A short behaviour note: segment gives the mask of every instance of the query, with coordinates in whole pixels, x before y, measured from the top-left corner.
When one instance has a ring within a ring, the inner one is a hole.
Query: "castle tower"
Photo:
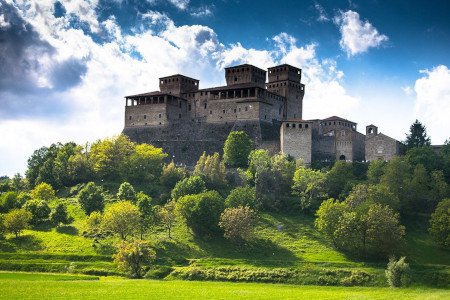
[[[371,125],[366,126],[366,138],[371,138],[369,137],[376,136],[378,133],[378,127],[374,125],[371,124]]]
[[[199,80],[182,75],[178,74],[159,78],[159,83],[160,91],[163,93],[178,95],[178,96],[183,93],[194,92],[199,89]]]
[[[287,104],[286,107],[285,118],[290,119],[302,119],[302,106],[305,89],[305,85],[301,83],[301,69],[286,64],[281,65],[269,68],[268,81],[265,88],[270,91],[286,97]]]
[[[251,83],[262,88],[264,88],[265,83],[266,79],[266,71],[263,70],[252,65],[246,64],[225,68],[225,75],[227,86],[235,85],[240,84],[247,83]]]
[[[289,155],[296,159],[302,159],[305,164],[310,164],[312,159],[312,140],[313,122],[311,121],[300,120],[294,119],[296,120],[286,120],[281,123],[280,132],[280,149],[283,154]]]

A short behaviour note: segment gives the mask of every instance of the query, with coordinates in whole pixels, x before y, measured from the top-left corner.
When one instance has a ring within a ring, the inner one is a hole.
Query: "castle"
[[[145,142],[163,148],[175,162],[193,165],[204,151],[208,153],[221,152],[226,138],[231,131],[245,131],[253,140],[256,147],[266,149],[271,153],[281,152],[310,163],[315,160],[324,161],[342,160],[359,161],[379,159],[388,160],[399,153],[399,142],[378,132],[377,126],[372,125],[366,126],[366,135],[357,131],[357,123],[335,116],[326,119],[302,120],[305,85],[301,83],[302,70],[287,64],[268,68],[268,72],[249,64],[244,64],[225,68],[226,86],[199,89],[199,80],[178,74],[158,79],[160,91],[126,96],[124,133],[133,141],[140,143]]]

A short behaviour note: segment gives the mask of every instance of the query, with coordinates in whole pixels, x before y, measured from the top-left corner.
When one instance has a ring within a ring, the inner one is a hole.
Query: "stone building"
[[[395,156],[400,155],[400,149],[401,143],[398,141],[390,137],[378,132],[378,127],[374,125],[366,125],[365,156],[365,161],[382,160],[387,161],[391,159]]]
[[[225,68],[225,86],[214,87],[201,89],[199,80],[178,74],[159,78],[159,91],[126,96],[125,117],[125,126],[123,131],[132,141],[149,143],[164,149],[175,162],[193,165],[204,151],[208,153],[221,152],[226,138],[231,131],[243,130],[253,139],[256,147],[266,149],[272,154],[282,152],[309,163],[314,160],[354,160],[363,161],[368,154],[372,158],[372,149],[382,142],[386,159],[394,146],[386,136],[376,135],[376,139],[367,138],[361,133],[357,132],[357,123],[335,116],[322,120],[302,120],[305,85],[301,83],[301,69],[285,64],[269,68],[268,73],[264,70],[248,64],[236,66]]]

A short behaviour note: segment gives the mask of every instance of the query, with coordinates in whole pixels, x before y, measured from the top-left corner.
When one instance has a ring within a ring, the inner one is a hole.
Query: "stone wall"
[[[378,159],[387,161],[398,155],[400,150],[400,143],[394,139],[387,136],[381,133],[380,134],[368,136],[365,142],[365,159],[368,161],[378,160]]]
[[[280,142],[281,152],[285,154],[290,155],[296,159],[302,159],[306,164],[310,164],[312,160],[312,130],[311,123],[307,122],[295,121],[285,121],[280,128]]]

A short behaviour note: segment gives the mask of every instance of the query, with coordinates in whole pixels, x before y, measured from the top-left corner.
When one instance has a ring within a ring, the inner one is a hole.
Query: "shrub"
[[[257,208],[256,207],[256,202],[255,189],[250,187],[240,187],[233,189],[228,196],[225,201],[225,205],[226,207],[230,207],[247,206],[253,209]]]
[[[210,191],[199,194],[184,196],[177,201],[177,209],[185,220],[188,227],[192,229],[195,234],[207,234],[220,232],[218,225],[221,214],[224,208],[224,200],[217,191]]]
[[[121,201],[123,202],[118,202],[111,205],[107,208],[103,217],[102,224],[105,229],[115,233],[119,235],[122,240],[125,240],[127,236],[131,235],[138,231],[140,223],[140,214],[138,208],[129,201]]]
[[[89,231],[92,232],[97,232],[101,229],[101,225],[103,217],[102,216],[100,212],[96,211],[93,211],[86,220],[86,224]]]
[[[32,217],[31,213],[23,209],[14,209],[5,215],[4,220],[5,229],[9,232],[14,233],[17,238],[23,230],[27,228],[30,221]]]
[[[228,208],[221,214],[220,219],[219,225],[224,231],[224,237],[238,244],[241,244],[251,236],[254,228],[256,218],[256,214],[251,208],[247,207],[240,206],[236,208]]]
[[[55,198],[55,192],[52,186],[51,185],[44,182],[43,182],[39,184],[31,191],[31,198],[36,199],[47,201],[51,200]]]
[[[408,279],[409,266],[405,261],[406,257],[402,257],[398,260],[395,260],[395,258],[391,257],[387,266],[387,270],[386,268],[385,273],[387,280],[387,281],[390,287],[399,287],[407,285],[408,283],[409,277]]]
[[[32,216],[31,221],[32,224],[36,224],[45,220],[49,217],[51,210],[49,206],[46,201],[42,200],[33,199],[26,202],[23,207],[26,210],[31,213]]]
[[[450,199],[443,199],[437,206],[435,212],[431,215],[429,231],[436,241],[443,247],[450,248]]]
[[[171,195],[173,199],[177,199],[183,196],[187,195],[198,194],[203,192],[206,191],[206,187],[204,182],[201,177],[197,176],[191,176],[191,177],[183,179],[177,183],[172,191]]]
[[[130,278],[142,278],[143,274],[147,271],[150,266],[151,262],[155,259],[155,251],[151,248],[147,242],[143,241],[138,241],[130,242],[122,241],[118,247],[118,252],[113,256],[114,262],[118,265],[120,269],[124,271],[128,274]]]
[[[104,208],[104,198],[101,187],[96,186],[94,182],[90,182],[78,193],[78,199],[81,207],[85,212],[88,215],[95,211],[99,211],[102,212]]]
[[[248,163],[248,157],[253,147],[253,144],[250,138],[245,132],[241,131],[232,131],[228,136],[225,142],[224,147],[224,153],[223,158],[226,165],[233,167],[246,167]]]
[[[58,226],[60,224],[67,224],[71,223],[72,219],[68,216],[67,212],[66,207],[64,204],[60,203],[58,203],[53,210],[50,215],[50,219],[52,222],[53,223]]]
[[[136,193],[133,187],[130,183],[126,182],[123,182],[120,186],[117,195],[117,199],[121,201],[130,201],[134,203],[136,202]]]

